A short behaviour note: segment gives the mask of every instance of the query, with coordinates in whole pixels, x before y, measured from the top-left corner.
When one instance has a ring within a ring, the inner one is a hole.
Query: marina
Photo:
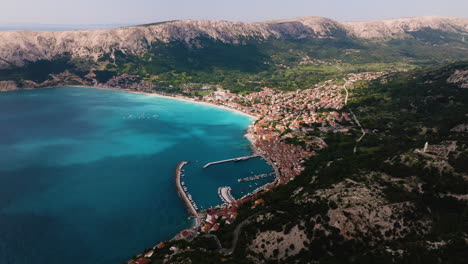
[[[227,186],[231,187],[231,194],[236,199],[250,193],[259,187],[272,182],[275,177],[267,177],[262,174],[270,174],[274,172],[271,166],[260,157],[256,157],[240,162],[226,162],[212,166],[207,169],[202,167],[207,162],[191,162],[182,168],[186,171],[181,174],[181,180],[185,182],[182,187],[187,187],[189,192],[199,209],[202,208],[211,208],[221,204],[226,205],[220,196],[218,191],[220,187]],[[256,180],[249,181],[245,180],[240,181],[238,180],[257,176],[262,175]],[[244,153],[248,155],[238,155],[242,157],[255,154],[253,153]],[[191,175],[197,175],[196,177]]]
[[[261,174],[250,177],[248,177],[236,180],[239,182],[252,181],[268,177],[273,176],[276,174],[274,173],[269,173],[265,174]]]

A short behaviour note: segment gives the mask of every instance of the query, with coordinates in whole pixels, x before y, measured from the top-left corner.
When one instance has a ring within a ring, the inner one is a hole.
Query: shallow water
[[[168,239],[191,224],[186,209],[177,194],[174,184],[174,168],[182,160],[192,161],[185,169],[185,184],[200,208],[205,208],[222,203],[217,194],[217,187],[229,185],[233,187],[233,195],[237,198],[267,182],[272,181],[272,177],[255,181],[238,183],[236,179],[273,171],[271,167],[258,157],[247,161],[226,163],[203,169],[203,165],[209,162],[251,154],[249,143],[243,136],[251,119],[242,115],[213,107],[171,99],[114,91],[72,87],[0,93],[0,263],[28,264],[33,263],[94,263],[101,264],[120,263],[163,240]]]

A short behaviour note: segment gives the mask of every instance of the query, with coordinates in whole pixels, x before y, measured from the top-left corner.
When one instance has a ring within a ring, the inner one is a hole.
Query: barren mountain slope
[[[349,33],[359,38],[370,39],[388,39],[398,37],[403,37],[405,33],[417,31],[424,29],[440,30],[441,31],[455,33],[468,34],[468,19],[464,18],[455,18],[432,16],[428,16],[426,17],[418,17],[410,18],[392,19],[376,21],[367,21],[345,22],[342,23]]]
[[[430,29],[461,34],[468,34],[468,19],[458,18],[430,17],[409,18],[377,21],[353,22],[339,22],[319,17],[305,17],[289,20],[283,20],[254,23],[231,22],[225,21],[199,21],[185,20],[122,28],[99,30],[69,31],[8,31],[0,32],[0,68],[6,68],[10,65],[21,66],[25,61],[48,60],[58,55],[69,53],[74,57],[83,57],[97,59],[105,54],[109,54],[112,58],[116,50],[133,54],[145,53],[156,41],[165,43],[175,41],[185,42],[199,48],[201,44],[195,39],[204,38],[216,40],[224,43],[239,44],[250,38],[259,41],[270,39],[334,38],[350,36],[365,39],[376,39],[380,40],[405,37],[405,33],[426,29]]]

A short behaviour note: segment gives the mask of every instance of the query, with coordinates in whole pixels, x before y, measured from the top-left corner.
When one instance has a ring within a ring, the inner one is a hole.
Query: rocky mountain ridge
[[[111,29],[70,31],[6,31],[0,32],[0,69],[15,66],[22,66],[26,61],[49,60],[59,55],[68,54],[75,58],[84,58],[96,60],[108,53],[112,59],[117,50],[125,54],[142,54],[148,51],[154,45],[158,43],[183,42],[187,43],[194,47],[201,47],[200,39],[206,38],[229,44],[242,44],[249,40],[263,41],[273,39],[337,38],[342,37],[381,41],[409,37],[408,33],[425,29],[429,29],[458,34],[468,35],[468,19],[464,18],[432,17],[422,17],[360,22],[340,22],[320,17],[303,17],[290,20],[283,20],[251,23],[220,21],[206,21],[184,20]]]

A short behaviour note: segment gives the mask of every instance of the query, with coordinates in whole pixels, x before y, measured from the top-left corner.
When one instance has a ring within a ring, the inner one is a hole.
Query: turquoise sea
[[[103,264],[120,263],[163,240],[171,239],[179,230],[189,227],[192,223],[174,185],[174,170],[179,161],[186,160],[192,162],[185,167],[185,184],[199,207],[205,208],[222,203],[217,194],[218,187],[227,185],[233,187],[233,195],[237,198],[265,183],[273,181],[272,177],[255,181],[238,183],[236,179],[272,172],[272,168],[260,158],[216,165],[203,170],[203,165],[209,162],[251,154],[249,143],[243,136],[251,119],[243,115],[209,106],[172,99],[115,91],[73,87],[62,87],[50,89],[6,92],[0,94],[0,264],[63,264]]]

